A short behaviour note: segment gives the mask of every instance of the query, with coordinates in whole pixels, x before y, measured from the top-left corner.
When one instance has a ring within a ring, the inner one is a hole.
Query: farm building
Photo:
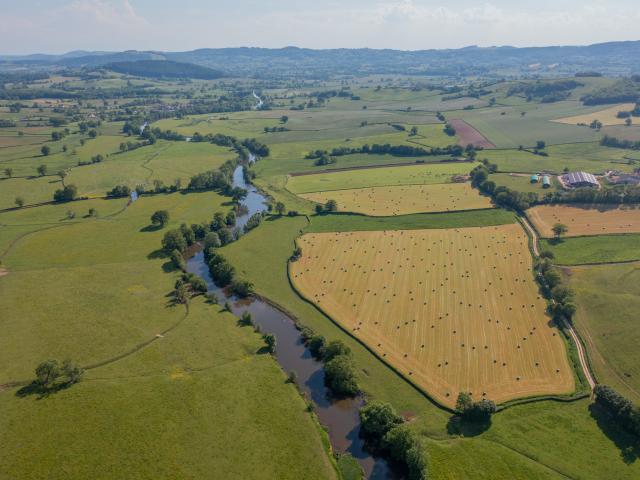
[[[612,183],[616,184],[633,185],[640,185],[640,172],[635,174],[621,174],[610,178]]]
[[[548,175],[544,175],[542,178],[542,180],[543,188],[547,188],[551,187],[551,181],[549,176]]]
[[[539,180],[539,176],[537,174],[533,174],[532,176],[531,174],[530,181],[532,183],[537,183]]]
[[[561,177],[563,182],[566,187],[574,188],[583,187],[599,187],[599,183],[594,175],[586,172],[573,172],[565,174]]]

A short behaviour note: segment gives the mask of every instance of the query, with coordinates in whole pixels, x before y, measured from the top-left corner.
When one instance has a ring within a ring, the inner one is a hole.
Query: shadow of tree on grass
[[[598,405],[594,403],[589,406],[589,411],[592,417],[596,422],[601,431],[613,442],[620,451],[621,457],[626,464],[633,464],[640,456],[640,443],[637,438],[625,431],[617,425],[611,415]]]
[[[456,435],[466,437],[475,437],[485,432],[490,428],[492,423],[490,418],[485,421],[477,421],[467,420],[458,415],[452,415],[447,424],[447,432],[451,435]]]

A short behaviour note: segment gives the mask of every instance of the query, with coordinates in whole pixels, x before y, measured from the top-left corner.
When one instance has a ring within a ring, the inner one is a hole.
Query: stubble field
[[[298,291],[440,403],[452,407],[459,391],[470,391],[477,398],[488,398],[500,403],[515,398],[546,394],[564,394],[574,392],[574,379],[560,334],[550,326],[545,310],[545,302],[539,295],[531,271],[531,257],[527,247],[527,237],[518,224],[505,226],[434,230],[388,231],[307,234],[298,239],[304,255],[290,266],[291,278]]]
[[[337,202],[339,211],[353,212],[374,216],[389,216],[428,212],[438,212],[483,209],[492,207],[490,199],[481,195],[467,183],[448,183],[450,184],[381,186],[377,187],[308,193],[299,196],[311,201],[324,204],[331,198]]]
[[[552,227],[557,223],[565,224],[569,229],[565,236],[577,236],[607,234],[640,233],[640,208],[636,205],[627,205],[620,207],[613,205],[590,205],[574,204],[572,205],[547,205],[537,206],[527,211],[528,216],[534,224],[540,235],[548,238],[553,237]]]
[[[626,119],[617,117],[617,113],[621,111],[628,111],[633,110],[635,103],[626,103],[613,106],[605,109],[590,113],[567,117],[562,118],[552,121],[559,123],[576,125],[579,124],[587,124],[587,125],[596,120],[600,121],[604,126],[619,125],[624,125]]]

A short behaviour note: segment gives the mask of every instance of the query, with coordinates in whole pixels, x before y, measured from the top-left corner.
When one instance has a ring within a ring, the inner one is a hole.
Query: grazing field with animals
[[[525,233],[519,225],[462,229],[306,234],[297,241],[304,255],[291,265],[291,279],[301,293],[413,382],[442,404],[453,407],[460,391],[471,391],[477,397],[502,402],[516,398],[547,394],[571,394],[575,388],[573,376],[559,331],[551,327],[531,271],[532,264]]]
[[[467,183],[449,183],[445,184],[384,186],[355,189],[349,189],[300,194],[304,198],[313,202],[324,204],[329,200],[337,201],[338,211],[362,213],[366,215],[377,216],[403,215],[412,213],[453,211],[492,208],[490,198],[481,195]]]
[[[527,211],[528,216],[542,237],[550,238],[554,236],[553,227],[557,223],[566,225],[568,231],[563,235],[570,236],[580,236],[614,234],[635,233],[640,233],[640,206],[634,205],[595,205],[569,204],[567,205],[545,205],[537,206]]]

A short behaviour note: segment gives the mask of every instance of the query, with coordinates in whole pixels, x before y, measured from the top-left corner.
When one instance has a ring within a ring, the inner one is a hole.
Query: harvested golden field
[[[435,230],[409,230],[305,234],[297,241],[304,255],[290,266],[290,275],[298,291],[443,405],[453,407],[459,391],[469,391],[478,399],[484,397],[499,402],[534,395],[571,393],[574,389],[574,378],[560,333],[549,325],[544,298],[540,297],[531,272],[532,260],[527,244],[527,237],[519,224],[501,226]]]
[[[328,191],[299,194],[302,198],[319,203],[324,203],[331,198],[337,202],[339,211],[362,213],[371,216],[388,216],[427,212],[438,212],[492,208],[490,198],[481,195],[467,183],[449,183],[447,184],[415,185],[398,185]]]
[[[640,205],[627,205],[620,207],[616,205],[594,205],[572,204],[570,205],[542,205],[527,210],[527,214],[535,226],[540,235],[547,238],[553,237],[552,226],[557,223],[563,223],[569,228],[565,236],[579,236],[603,234],[630,233],[640,233]]]
[[[619,125],[624,125],[626,119],[617,117],[617,113],[621,111],[631,111],[635,107],[635,103],[624,103],[626,104],[621,104],[591,113],[552,120],[554,122],[574,125],[581,124],[589,125],[592,121],[597,120],[601,122],[604,126]]]

